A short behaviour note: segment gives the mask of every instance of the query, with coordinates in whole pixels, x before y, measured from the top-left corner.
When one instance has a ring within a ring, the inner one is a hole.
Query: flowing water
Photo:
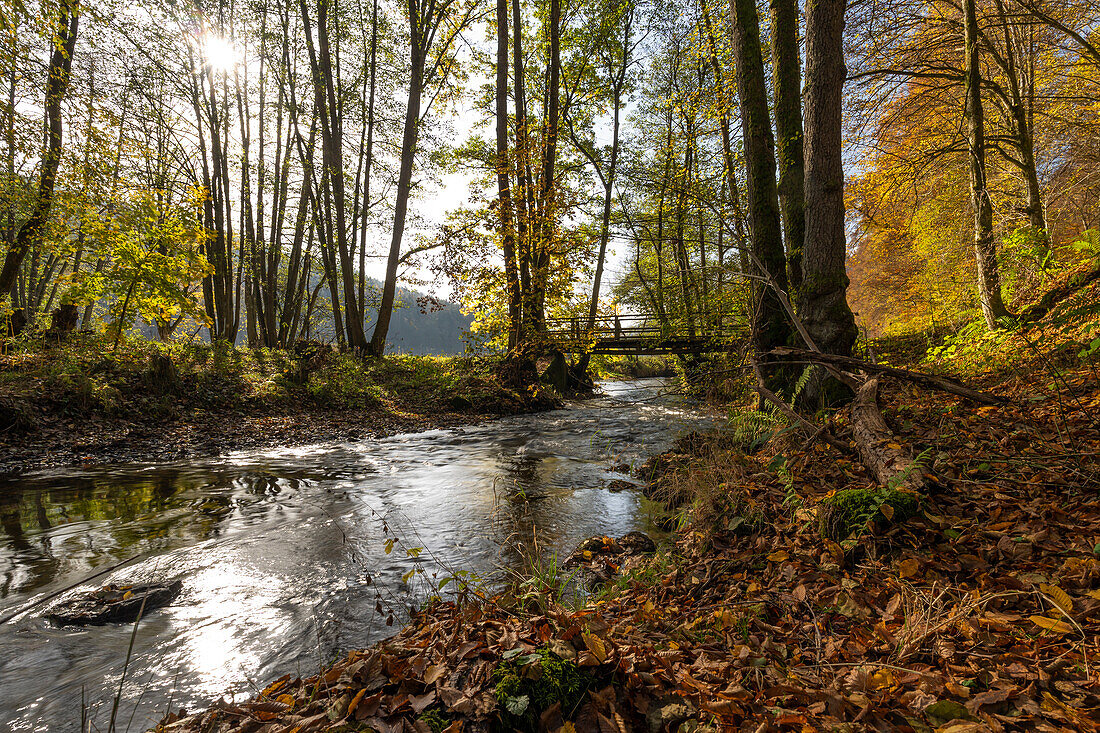
[[[397,630],[411,605],[421,602],[431,582],[463,570],[492,582],[538,540],[541,551],[566,553],[587,536],[645,530],[647,517],[637,491],[608,492],[613,463],[635,464],[664,448],[680,433],[712,424],[716,418],[665,393],[659,380],[603,383],[604,396],[548,413],[510,417],[471,426],[354,442],[240,453],[170,464],[109,466],[35,474],[0,483],[0,618],[136,554],[135,561],[82,587],[181,578],[184,591],[171,606],[147,614],[138,627],[130,660],[122,679],[133,624],[57,628],[42,619],[42,606],[0,626],[0,731],[79,731],[82,706],[92,716],[92,730],[107,730],[112,701],[121,688],[116,730],[145,730],[171,706],[192,709],[232,695],[248,695],[283,673],[311,674],[342,651],[367,645]]]

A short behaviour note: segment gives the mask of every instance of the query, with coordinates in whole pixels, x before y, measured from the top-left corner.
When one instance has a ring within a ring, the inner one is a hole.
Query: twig
[[[821,437],[830,445],[842,452],[849,452],[849,446],[838,439],[829,432],[825,426],[817,426],[807,420],[796,412],[773,392],[766,387],[758,374],[757,390],[761,396],[773,404],[788,418],[811,434],[811,440]]]

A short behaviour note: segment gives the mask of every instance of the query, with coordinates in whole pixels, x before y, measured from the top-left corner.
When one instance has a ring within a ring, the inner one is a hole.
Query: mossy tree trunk
[[[787,252],[788,277],[792,292],[797,292],[802,283],[802,267],[801,263],[805,233],[804,165],[803,152],[803,124],[801,102],[801,57],[798,38],[799,13],[797,0],[770,0],[771,22],[771,49],[773,70],[775,105],[775,124],[777,136],[777,153],[779,172],[778,187]]]
[[[977,44],[979,32],[976,15],[975,0],[963,0],[965,56],[965,117],[967,122],[971,189],[970,196],[974,214],[974,242],[980,303],[987,326],[991,329],[998,328],[998,319],[1010,315],[1002,298],[996,247],[993,232],[993,218],[992,205],[987,186],[984,127],[984,112],[981,94],[981,78],[980,61]]]
[[[799,315],[818,349],[827,353],[849,355],[857,335],[854,317],[846,299],[848,280],[845,270],[846,244],[844,205],[844,175],[842,153],[842,97],[846,71],[843,54],[845,0],[815,0],[807,4],[807,57],[805,103],[806,197],[806,225],[802,263],[803,281],[799,296]],[[811,380],[810,399],[821,395],[825,379]]]
[[[732,0],[734,23],[733,44],[736,61],[738,95],[740,100],[750,214],[752,225],[752,250],[758,275],[766,278],[770,284],[757,283],[754,288],[753,345],[758,357],[764,383],[773,390],[786,385],[787,378],[784,370],[768,366],[764,355],[774,347],[784,345],[790,337],[791,327],[782,306],[777,290],[786,291],[788,284],[779,208],[773,133],[771,126],[757,12],[754,0]]]

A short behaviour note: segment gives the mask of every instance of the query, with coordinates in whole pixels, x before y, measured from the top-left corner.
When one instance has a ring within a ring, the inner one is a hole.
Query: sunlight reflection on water
[[[265,681],[287,672],[307,674],[345,649],[367,645],[397,628],[385,626],[387,616],[424,597],[423,575],[404,579],[411,569],[443,575],[462,568],[488,577],[516,563],[537,532],[539,548],[566,552],[587,536],[646,528],[637,492],[609,493],[603,486],[616,477],[610,463],[636,463],[665,447],[681,431],[713,424],[716,418],[659,393],[660,381],[604,384],[606,396],[544,414],[515,416],[477,425],[370,440],[228,454],[218,458],[152,466],[113,466],[34,475],[0,488],[0,616],[139,552],[146,558],[95,582],[104,583],[182,577],[185,589],[173,605],[152,613],[140,625],[120,707],[138,730],[154,722],[171,703],[194,708],[225,696],[253,694]],[[0,627],[0,730],[79,731],[81,689],[90,701],[95,721],[104,730],[133,627],[123,624],[84,629],[53,628],[33,613]],[[403,552],[410,547],[425,548],[418,559]],[[385,552],[387,539],[396,539],[396,551]]]

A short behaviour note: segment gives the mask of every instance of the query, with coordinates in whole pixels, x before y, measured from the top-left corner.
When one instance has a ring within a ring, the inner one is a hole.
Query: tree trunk
[[[550,0],[548,23],[549,44],[548,77],[546,92],[546,115],[538,200],[538,233],[532,274],[533,296],[533,307],[530,316],[534,330],[540,333],[545,327],[545,296],[549,275],[551,252],[556,235],[555,190],[555,176],[557,157],[557,144],[560,108],[560,74],[561,0]]]
[[[852,312],[846,301],[848,279],[845,269],[846,243],[844,207],[844,175],[842,153],[842,96],[846,72],[843,54],[845,0],[816,0],[807,6],[807,50],[805,108],[806,194],[804,254],[802,259],[803,283],[800,294],[799,315],[818,348],[823,352],[849,355],[858,333]]]
[[[761,376],[766,386],[774,390],[786,381],[786,375],[781,371],[769,366],[764,355],[774,347],[786,344],[791,334],[791,328],[776,290],[787,291],[786,261],[783,246],[779,209],[773,134],[768,112],[768,103],[757,13],[754,0],[732,0],[734,20],[734,49],[737,65],[738,94],[740,99],[746,167],[748,172],[748,192],[752,225],[752,247],[757,273],[770,281],[767,285],[758,283],[754,286],[755,302],[753,321],[753,344],[764,372]]]
[[[984,112],[981,94],[981,75],[978,48],[978,28],[976,15],[975,0],[963,0],[965,56],[965,114],[968,132],[969,162],[971,186],[971,200],[974,216],[974,246],[976,259],[979,299],[987,327],[993,329],[998,328],[998,319],[1010,316],[1002,298],[996,249],[993,233],[993,212],[986,179],[984,125]]]
[[[797,292],[802,283],[802,260],[805,235],[804,171],[800,68],[801,62],[798,38],[799,13],[797,0],[770,0],[771,16],[773,78],[775,93],[775,119],[779,173],[778,186],[786,245],[789,283],[793,293]],[[807,3],[807,19],[814,4]]]
[[[343,285],[344,321],[348,342],[352,348],[363,351],[367,346],[363,325],[362,310],[357,298],[354,262],[349,247],[346,223],[341,102],[336,90],[336,73],[329,41],[328,16],[328,0],[319,0],[318,5],[316,50],[309,27],[309,16],[306,1],[301,0],[300,5],[313,79],[317,112],[321,118],[322,158],[328,174],[327,180],[334,218],[330,230],[339,260],[339,282]],[[326,196],[326,212],[328,207],[328,201]]]
[[[508,97],[509,0],[496,0],[497,39],[495,120],[496,126],[496,158],[500,231],[504,258],[509,320],[508,341],[508,350],[511,354],[516,348],[520,338],[522,306],[522,294],[517,267],[515,241],[513,226],[513,206],[510,185],[508,151]]]
[[[404,125],[394,220],[381,301],[379,306],[376,323],[368,352],[380,358],[385,352],[386,340],[394,303],[401,246],[412,183],[418,133],[426,49],[422,47],[421,31],[416,13],[411,11],[410,66],[409,91]],[[415,3],[410,2],[410,10],[414,10]]]
[[[55,29],[57,42],[50,56],[45,97],[45,148],[41,166],[38,189],[31,215],[20,228],[0,270],[0,300],[9,297],[23,261],[28,251],[39,243],[52,206],[57,172],[61,160],[63,143],[62,102],[69,84],[79,22],[78,5],[74,0],[62,0]]]

